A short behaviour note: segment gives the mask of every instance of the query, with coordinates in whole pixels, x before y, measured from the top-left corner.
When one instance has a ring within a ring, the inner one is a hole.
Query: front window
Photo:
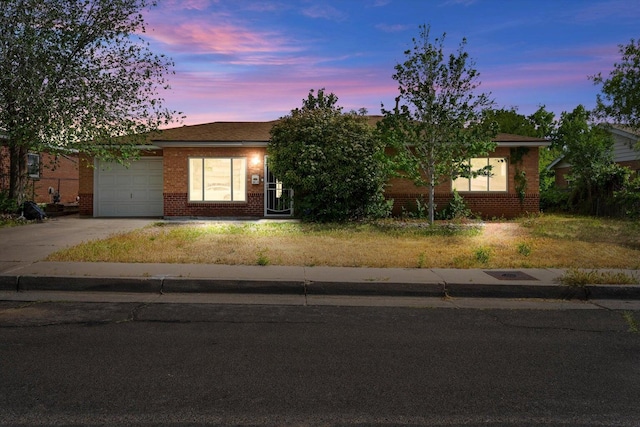
[[[27,154],[27,171],[30,178],[39,178],[40,174],[40,158],[38,154]]]
[[[508,168],[507,158],[472,158],[469,164],[472,176],[468,178],[464,177],[459,177],[453,180],[452,187],[459,192],[507,192]]]
[[[189,158],[189,201],[216,202],[242,202],[246,201],[246,158]]]

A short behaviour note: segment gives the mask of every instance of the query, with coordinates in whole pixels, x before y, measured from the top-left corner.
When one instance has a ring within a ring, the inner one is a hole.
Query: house
[[[637,174],[640,174],[640,150],[637,145],[640,140],[640,135],[627,127],[614,125],[608,128],[611,133],[614,141],[613,148],[613,161],[623,166],[628,167]],[[570,174],[571,165],[561,156],[550,164],[547,168],[555,171],[555,178],[556,186],[560,188],[567,188],[569,185],[566,178]]]
[[[78,153],[56,154],[45,152],[28,152],[27,157],[28,180],[26,188],[26,197],[38,203],[52,203],[71,204],[77,202],[79,184],[78,163]],[[10,171],[9,148],[1,142],[5,138],[0,138],[0,191],[4,192],[8,191],[10,183]]]
[[[80,167],[80,215],[99,217],[138,216],[173,218],[178,217],[288,217],[294,214],[290,191],[269,172],[267,153],[270,130],[276,121],[262,122],[218,122],[167,129],[149,137],[148,144],[143,147],[141,158],[127,167],[84,156],[80,158],[81,165],[94,167]],[[494,166],[492,175],[470,179],[461,178],[439,185],[436,190],[437,207],[445,207],[455,187],[473,211],[487,217],[513,217],[525,212],[539,212],[538,148],[549,144],[546,140],[500,133],[496,138],[497,148],[490,156],[479,159],[470,159],[472,166],[480,168],[489,164]],[[394,200],[394,212],[398,213],[415,203],[416,199],[427,196],[427,189],[417,187],[407,180],[393,178],[386,189],[387,198]],[[370,122],[375,123],[380,117],[371,116]]]

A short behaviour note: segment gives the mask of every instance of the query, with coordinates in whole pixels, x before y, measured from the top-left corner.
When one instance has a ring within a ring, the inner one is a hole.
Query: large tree
[[[395,108],[391,111],[383,109],[385,118],[381,128],[389,140],[396,144],[398,152],[405,156],[407,172],[417,185],[429,187],[429,221],[433,224],[435,208],[434,195],[436,184],[463,174],[469,174],[469,158],[488,154],[496,145],[491,141],[497,130],[485,119],[484,111],[492,106],[493,102],[486,93],[477,93],[479,74],[475,68],[475,64],[466,51],[466,39],[462,40],[457,51],[446,56],[444,48],[445,33],[440,38],[430,39],[430,26],[420,26],[420,36],[413,39],[413,48],[405,51],[406,61],[396,65],[393,79],[397,81],[400,94]],[[411,162],[416,167],[410,168]]]
[[[542,138],[551,138],[556,129],[556,123],[554,113],[547,111],[543,104],[533,114],[526,116],[518,113],[516,108],[493,110],[487,113],[487,118],[496,122],[499,132],[527,136]],[[541,148],[539,152],[539,161],[540,189],[541,193],[550,189],[555,184],[555,177],[552,171],[547,170],[548,165],[554,161],[562,152],[561,148],[555,146]]]
[[[602,85],[602,93],[597,96],[597,104],[596,111],[600,116],[620,124],[626,124],[636,131],[640,131],[640,41],[630,40],[628,45],[619,45],[619,52],[621,56],[621,61],[614,64],[613,70],[609,73],[609,77],[605,79],[601,73],[590,77],[596,85]]]
[[[302,108],[293,109],[290,115],[284,117],[272,127],[268,151],[269,169],[288,187],[294,190],[295,207],[297,215],[305,219],[322,222],[347,220],[384,214],[387,205],[383,197],[383,187],[387,177],[385,173],[383,147],[363,111],[344,113],[337,104],[338,98],[332,93],[326,95],[323,88],[316,93],[312,90],[303,102]]]
[[[563,112],[557,130],[553,136],[553,145],[561,148],[565,159],[571,166],[571,171],[567,179],[570,183],[573,191],[571,203],[579,209],[589,213],[593,210],[593,205],[595,198],[601,198],[621,186],[625,178],[625,173],[622,168],[613,162],[613,137],[606,127],[594,124],[592,119],[593,114],[580,105],[571,112]]]
[[[142,11],[153,4],[151,0],[3,0],[0,9],[0,133],[4,134],[10,153],[10,182],[9,197],[22,201],[26,181],[26,158],[29,151],[60,151],[77,150],[103,158],[126,159],[137,154],[135,138],[117,139],[125,135],[142,135],[172,121],[175,113],[166,109],[160,92],[168,87],[165,77],[173,65],[170,59],[153,53],[142,35],[146,29]]]

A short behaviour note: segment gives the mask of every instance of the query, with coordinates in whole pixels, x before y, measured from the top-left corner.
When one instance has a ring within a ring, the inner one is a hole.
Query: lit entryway
[[[151,157],[132,162],[128,168],[113,162],[96,161],[94,173],[94,217],[148,217],[163,216],[163,163],[161,157]]]
[[[265,178],[265,217],[291,217],[293,214],[293,190],[291,189],[283,188],[282,182],[276,179],[273,173],[270,172],[268,166],[268,159],[265,155],[265,170],[264,174]]]

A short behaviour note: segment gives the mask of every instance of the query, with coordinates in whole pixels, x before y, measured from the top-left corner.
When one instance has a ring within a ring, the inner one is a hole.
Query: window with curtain
[[[246,158],[189,158],[189,201],[216,202],[242,202],[246,201]]]

